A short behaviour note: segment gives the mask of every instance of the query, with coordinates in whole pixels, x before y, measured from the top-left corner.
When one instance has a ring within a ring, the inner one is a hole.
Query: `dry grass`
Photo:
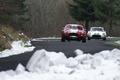
[[[9,49],[13,47],[9,44],[11,43],[5,42],[7,41],[3,38],[0,38],[0,51],[4,50],[5,49]]]
[[[17,41],[20,40],[25,41],[30,39],[21,33],[23,32],[21,31],[17,31],[12,27],[9,25],[0,25],[0,51],[4,50],[5,49],[9,49],[13,47],[9,44],[13,41]]]

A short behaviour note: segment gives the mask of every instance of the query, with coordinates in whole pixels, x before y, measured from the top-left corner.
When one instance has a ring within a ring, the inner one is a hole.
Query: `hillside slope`
[[[9,25],[4,25],[0,24],[0,51],[5,50],[3,49],[8,49],[13,48],[11,46],[11,42],[20,40],[25,41],[29,40],[29,38],[24,35],[25,34],[20,31],[15,30],[14,28]]]

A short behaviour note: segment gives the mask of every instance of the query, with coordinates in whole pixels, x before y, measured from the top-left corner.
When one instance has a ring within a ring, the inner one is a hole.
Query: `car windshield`
[[[104,31],[103,28],[92,28],[91,31]]]
[[[77,30],[75,29],[79,30],[83,30],[83,28],[82,27],[74,26],[68,26],[64,28],[66,29],[65,30],[73,29]]]

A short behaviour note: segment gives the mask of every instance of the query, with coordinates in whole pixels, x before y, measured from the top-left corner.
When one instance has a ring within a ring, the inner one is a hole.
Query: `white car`
[[[107,32],[106,34],[106,30],[105,32],[103,27],[91,27],[90,31],[88,31],[87,36],[88,40],[93,39],[101,39],[106,40]]]

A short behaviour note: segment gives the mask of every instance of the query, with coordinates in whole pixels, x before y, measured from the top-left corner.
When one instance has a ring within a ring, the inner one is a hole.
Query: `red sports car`
[[[67,24],[64,28],[64,30],[62,30],[62,34],[61,41],[64,42],[66,41],[64,40],[68,40],[68,41],[72,40],[76,40],[81,41],[82,39],[82,42],[86,42],[86,32],[83,27],[82,25],[74,24]]]

